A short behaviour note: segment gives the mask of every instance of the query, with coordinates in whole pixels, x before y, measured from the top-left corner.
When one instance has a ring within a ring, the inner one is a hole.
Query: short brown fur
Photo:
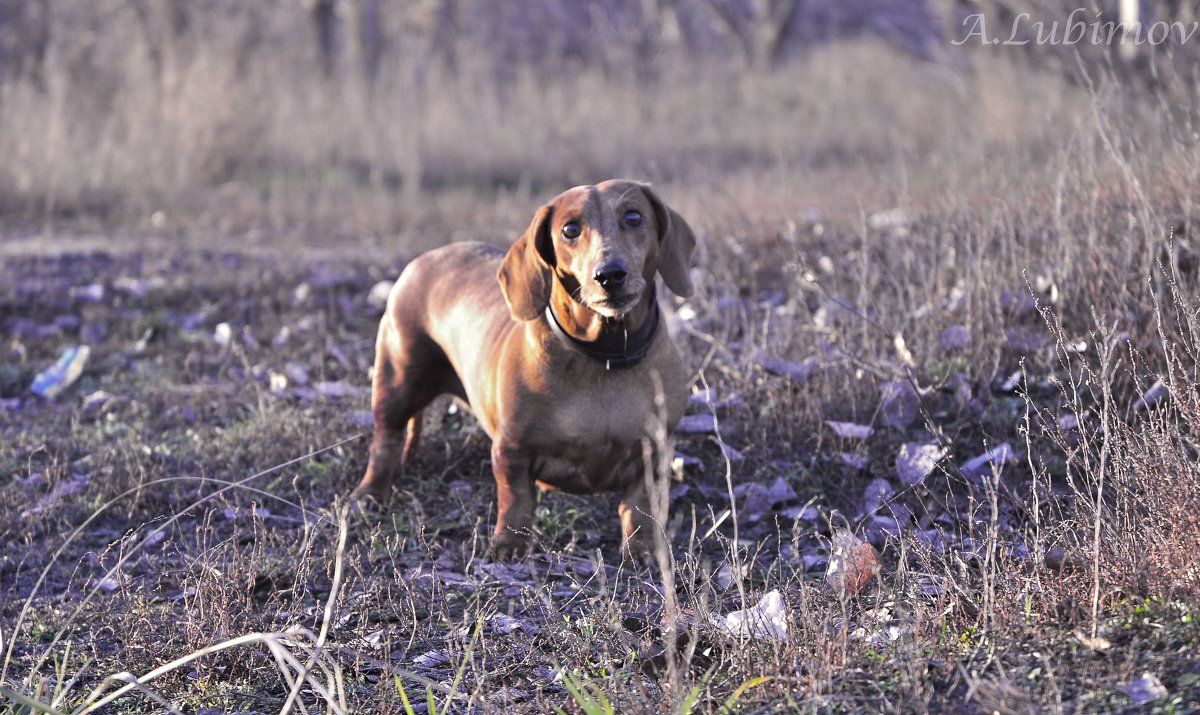
[[[532,531],[535,485],[580,494],[614,490],[623,492],[620,510],[625,548],[643,559],[650,554],[659,530],[650,514],[643,443],[655,450],[672,448],[650,439],[661,414],[668,435],[681,418],[686,402],[687,370],[665,330],[657,331],[644,359],[633,367],[612,368],[563,344],[552,332],[545,312],[550,304],[569,336],[601,346],[617,346],[652,316],[656,272],[674,293],[687,297],[693,290],[688,268],[695,240],[688,224],[643,184],[618,180],[568,190],[538,210],[530,226],[506,254],[482,243],[457,243],[431,251],[410,262],[392,289],[378,332],[372,399],[375,427],[369,465],[353,496],[384,500],[417,441],[422,410],[437,395],[448,393],[466,401],[491,439],[499,509],[492,547],[496,558],[509,559],[527,550]],[[616,265],[629,269],[617,287],[600,279],[604,268]],[[571,221],[581,229],[573,241],[562,230]],[[661,411],[654,403],[659,389],[664,399]]]

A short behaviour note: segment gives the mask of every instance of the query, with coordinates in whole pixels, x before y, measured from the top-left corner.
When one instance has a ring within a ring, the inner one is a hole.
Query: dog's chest
[[[570,492],[587,493],[623,488],[642,474],[644,468],[643,441],[651,436],[656,413],[652,385],[635,385],[579,386],[570,399],[556,403],[533,446],[533,472],[536,479],[548,486]]]
[[[577,445],[554,445],[538,451],[532,458],[532,476],[543,488],[560,490],[575,494],[590,494],[607,491],[623,489],[644,474],[641,441],[634,443],[592,445],[591,451],[577,449]]]
[[[639,441],[647,432],[656,411],[654,403],[653,386],[648,380],[636,379],[626,372],[618,372],[608,380],[591,383],[581,381],[566,399],[558,399],[551,410],[555,432],[568,441],[579,443],[610,443],[619,444]]]

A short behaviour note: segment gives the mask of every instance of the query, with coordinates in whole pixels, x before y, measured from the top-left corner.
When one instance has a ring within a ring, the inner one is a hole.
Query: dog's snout
[[[615,260],[603,264],[595,273],[594,278],[599,285],[606,290],[610,291],[622,287],[628,274],[626,264],[620,260]]]

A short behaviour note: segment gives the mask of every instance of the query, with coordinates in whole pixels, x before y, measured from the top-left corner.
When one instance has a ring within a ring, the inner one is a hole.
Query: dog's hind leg
[[[374,419],[374,433],[367,470],[351,496],[355,500],[373,499],[381,502],[386,500],[393,484],[399,479],[403,467],[409,460],[419,441],[424,408],[439,394],[444,391],[445,374],[449,366],[440,350],[426,337],[415,335],[398,337],[390,321],[384,320],[378,338],[372,398],[372,411]]]
[[[401,455],[401,466],[406,466],[410,460],[413,452],[419,444],[422,430],[424,407],[415,413],[409,420],[407,424],[407,430],[404,448]]]

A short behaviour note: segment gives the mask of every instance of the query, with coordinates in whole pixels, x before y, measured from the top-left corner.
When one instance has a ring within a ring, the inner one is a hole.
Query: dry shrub
[[[501,65],[482,48],[458,46],[453,64],[425,53],[422,36],[394,26],[376,77],[369,82],[349,69],[327,77],[321,72],[306,14],[300,5],[266,9],[197,5],[182,35],[122,4],[98,3],[91,9],[61,9],[44,68],[39,76],[9,76],[0,87],[0,147],[10,159],[0,169],[1,201],[34,213],[182,207],[202,201],[215,185],[237,180],[276,202],[301,193],[300,207],[325,194],[358,192],[365,186],[417,195],[420,189],[465,189],[492,194],[496,187],[532,187],[537,192],[617,175],[685,183],[720,195],[740,176],[760,198],[741,207],[777,208],[775,191],[853,216],[863,205],[935,198],[948,171],[968,196],[985,197],[996,187],[981,174],[984,167],[1039,155],[1043,146],[1057,146],[1082,93],[1064,90],[1058,76],[1032,74],[1003,57],[982,57],[968,74],[916,60],[873,40],[824,46],[773,70],[753,70],[715,58],[665,53],[648,66],[509,58]],[[861,188],[849,195],[814,175],[831,169]],[[66,33],[66,26],[86,27],[90,32]]]
[[[48,212],[87,211],[103,214],[122,207],[139,208],[178,196],[200,184],[228,180],[242,165],[261,130],[261,104],[255,101],[256,78],[241,76],[235,58],[215,46],[163,69],[150,60],[150,48],[133,35],[119,52],[115,48],[82,69],[52,54],[44,87],[32,82],[10,82],[0,88],[0,149],[10,158],[0,170],[12,194],[4,198],[19,205],[31,204]]]
[[[1158,351],[1147,359],[1132,349],[1129,354],[1133,385],[1143,397],[1113,423],[1110,472],[1115,492],[1104,521],[1110,532],[1105,534],[1103,553],[1116,583],[1144,595],[1196,594],[1200,589],[1200,576],[1196,556],[1200,551],[1200,451],[1195,437],[1200,429],[1200,394],[1197,390],[1197,312],[1190,288],[1182,289],[1176,278],[1166,281],[1169,289],[1156,295],[1155,325]]]
[[[1200,583],[1196,554],[1200,552],[1200,467],[1197,463],[1197,452],[1189,437],[1200,425],[1200,408],[1193,390],[1189,388],[1174,410],[1161,410],[1132,425],[1118,425],[1114,434],[1112,468],[1114,494],[1110,513],[1107,517],[1102,556],[1111,575],[1107,580],[1140,595],[1169,597],[1196,593]]]
[[[1188,292],[1180,290],[1177,277],[1164,282],[1168,289],[1151,293],[1148,279],[1139,293],[1154,304],[1149,309],[1126,293],[1098,297],[1089,307],[1095,328],[1085,334],[1089,346],[1082,355],[1069,348],[1073,341],[1063,331],[1061,314],[1047,321],[1056,340],[1059,365],[1052,380],[1061,394],[1057,404],[1026,398],[1035,424],[1047,439],[1030,439],[1038,454],[1036,484],[1048,520],[1041,544],[1059,546],[1046,560],[1053,569],[1065,571],[1065,578],[1045,581],[1057,585],[1046,593],[1052,604],[1092,602],[1092,619],[1123,597],[1191,597],[1200,585],[1195,555],[1200,547],[1200,456],[1194,436],[1200,425],[1200,399],[1197,392],[1196,311]]]

